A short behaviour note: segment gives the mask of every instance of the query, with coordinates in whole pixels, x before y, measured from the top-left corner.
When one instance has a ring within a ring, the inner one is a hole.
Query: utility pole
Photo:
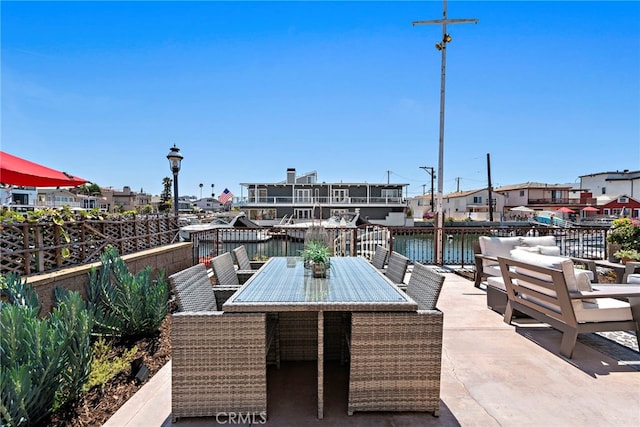
[[[491,173],[490,164],[490,155],[491,154],[487,153],[487,162],[488,184],[488,189],[489,217],[489,221],[493,223],[493,212],[492,191]]]
[[[441,52],[441,73],[440,96],[440,116],[439,139],[438,176],[437,220],[436,225],[436,244],[437,248],[436,257],[436,264],[441,265],[443,264],[444,235],[443,230],[444,221],[443,212],[443,168],[444,146],[444,124],[445,102],[445,79],[447,43],[451,42],[452,38],[447,32],[447,24],[477,23],[479,19],[447,19],[447,1],[443,0],[443,18],[436,20],[414,21],[411,25],[423,25],[438,24],[442,25],[442,40],[436,44],[436,48]]]
[[[431,200],[430,204],[431,208],[431,212],[434,212],[434,167],[420,166],[420,168],[424,170],[428,173],[430,174],[431,180]]]

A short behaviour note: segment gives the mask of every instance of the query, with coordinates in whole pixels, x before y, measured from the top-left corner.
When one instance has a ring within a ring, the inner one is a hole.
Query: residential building
[[[37,190],[35,187],[13,186],[6,186],[0,187],[0,204],[3,206],[11,206],[16,208],[23,207],[32,209],[36,207],[37,195]]]
[[[489,207],[489,192],[487,188],[481,189],[455,192],[444,195],[443,201],[444,217],[456,220],[463,220],[468,219],[485,221],[489,220],[492,215],[494,221],[498,221],[502,219],[501,215],[503,214],[505,199],[503,195],[494,191],[491,192],[492,212],[490,216]]]
[[[572,186],[567,184],[551,184],[532,182],[503,186],[495,188],[494,192],[504,195],[504,207],[507,212],[511,207],[525,206],[538,211],[554,211],[561,207],[568,207],[574,199],[570,198],[570,192],[572,192]]]
[[[65,206],[72,208],[81,208],[80,203],[79,203],[75,194],[67,189],[55,188],[39,188],[37,191],[37,206],[42,207],[57,208]]]
[[[382,183],[352,183],[336,182],[332,183],[318,182],[317,171],[297,175],[295,168],[288,168],[286,174],[286,180],[274,183],[240,183],[247,188],[247,197],[234,200],[250,219],[262,225],[274,225],[285,219],[305,221],[312,219],[325,219],[335,214],[346,212],[354,212],[359,209],[361,219],[374,223],[401,226],[408,225],[406,216],[407,202],[403,195],[404,189],[410,184]]]
[[[621,195],[599,207],[601,212],[606,216],[624,217],[633,218],[640,218],[640,201],[634,199],[626,195]]]
[[[110,188],[101,188],[103,198],[103,202],[106,206],[106,210],[110,212],[135,210],[140,211],[146,206],[151,206],[152,200],[152,196],[146,193],[142,190],[139,192],[133,192],[129,186],[126,186],[121,190]]]
[[[580,176],[580,188],[586,191],[590,191],[594,196],[598,198],[598,204],[603,205],[613,200],[617,199],[621,194],[636,200],[640,200],[640,170],[635,171],[623,170],[624,171],[606,172],[602,172],[585,175]]]
[[[223,205],[216,199],[212,197],[205,197],[207,198],[202,198],[193,202],[193,206],[198,210],[210,212],[220,211],[224,209]]]

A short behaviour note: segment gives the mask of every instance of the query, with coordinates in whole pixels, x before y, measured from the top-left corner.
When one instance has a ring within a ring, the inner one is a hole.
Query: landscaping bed
[[[92,388],[79,399],[72,407],[62,408],[54,414],[48,425],[55,427],[70,426],[74,427],[83,426],[93,426],[102,425],[144,385],[135,379],[136,372],[128,370],[117,375],[101,387],[97,386]],[[144,338],[137,341],[124,341],[114,344],[114,356],[118,356],[137,345],[138,349],[137,357],[142,357],[144,365],[150,370],[149,378],[159,371],[171,358],[171,343],[170,339],[171,325],[171,316],[169,313],[162,324],[159,332],[156,336]]]

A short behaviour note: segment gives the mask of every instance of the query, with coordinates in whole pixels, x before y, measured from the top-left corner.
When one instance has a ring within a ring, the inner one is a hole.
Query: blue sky
[[[408,196],[420,195],[431,178],[420,166],[438,167],[441,56],[434,46],[442,37],[440,25],[411,26],[412,21],[442,18],[442,1],[372,2],[1,2],[1,148],[9,153],[81,176],[100,185],[161,193],[163,178],[170,175],[166,154],[175,142],[185,157],[179,179],[180,194],[200,196],[199,183],[204,183],[203,196],[228,189],[241,196],[240,183],[282,181],[291,166],[301,173],[316,170],[321,182],[409,183]],[[478,18],[480,23],[448,26],[452,39],[447,50],[443,191],[478,189],[487,185],[487,153],[490,157],[493,186],[526,182],[569,183],[581,175],[614,170],[640,170],[640,2],[448,1],[448,18]]]

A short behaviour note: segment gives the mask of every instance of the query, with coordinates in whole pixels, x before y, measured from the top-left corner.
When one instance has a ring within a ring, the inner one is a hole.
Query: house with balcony
[[[236,206],[240,206],[249,218],[259,224],[269,226],[291,219],[295,221],[308,221],[312,219],[325,219],[337,214],[358,211],[361,219],[373,223],[396,226],[413,225],[412,219],[406,219],[407,201],[403,195],[404,190],[410,184],[400,183],[371,183],[319,182],[316,171],[298,175],[295,168],[288,168],[285,180],[273,183],[241,183],[240,185],[247,189],[247,197],[236,201]]]
[[[579,206],[575,206],[575,198],[571,184],[551,184],[532,182],[497,187],[493,191],[504,196],[504,208],[505,214],[511,207],[525,206],[538,211],[554,211],[561,207],[579,208]]]

